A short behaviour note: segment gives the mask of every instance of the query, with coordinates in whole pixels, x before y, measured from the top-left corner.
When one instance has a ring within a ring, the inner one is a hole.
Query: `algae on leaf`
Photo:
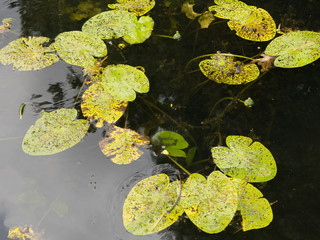
[[[107,49],[105,44],[102,40],[97,38],[93,35],[79,31],[72,31],[68,32],[64,32],[58,35],[55,39],[54,45],[56,50],[61,58],[66,62],[70,64],[79,66],[84,67],[89,67],[95,64],[95,57],[104,57],[107,53]]]
[[[134,131],[129,129],[121,128],[114,125],[111,130],[108,132],[108,136],[99,142],[100,148],[104,155],[110,158],[110,160],[117,164],[128,164],[138,159],[144,152],[138,148],[144,147],[150,143],[149,137],[141,135]]]
[[[117,65],[110,65],[106,67],[102,74],[102,83],[107,92],[116,99],[122,101],[131,101],[135,100],[136,96],[135,92],[144,93],[149,92],[149,80],[143,72],[137,68],[131,66],[129,65],[119,64]]]
[[[97,36],[102,39],[108,39],[119,38],[124,36],[130,33],[135,31],[137,23],[137,17],[133,14],[129,12],[121,10],[109,10],[111,11],[106,11],[96,15],[86,21],[82,27],[82,31],[93,35]]]
[[[165,174],[158,174],[144,179],[136,184],[131,190],[126,198],[123,207],[123,224],[127,231],[135,235],[145,235],[161,231],[173,224],[184,211],[179,202],[181,191],[181,183],[177,181],[170,183],[169,177]]]
[[[50,40],[50,39],[46,37],[30,37],[28,38],[20,38],[15,40],[11,42],[6,46],[0,50],[0,62],[4,65],[13,64],[13,68],[22,71],[40,70],[41,69],[51,65],[59,60],[59,57],[53,53],[54,49],[50,45],[49,47],[45,47],[42,45]]]
[[[237,85],[247,83],[257,79],[260,74],[259,68],[254,64],[245,64],[239,61],[234,61],[234,56],[226,56],[218,53],[211,56],[211,59],[204,60],[199,63],[199,67],[202,73],[208,78],[218,83],[222,83],[232,85]]]
[[[227,147],[213,147],[211,151],[214,163],[218,166],[221,171],[232,177],[242,179],[247,179],[248,182],[263,182],[268,181],[275,177],[277,170],[276,164],[274,159],[270,151],[264,146],[259,142],[253,142],[251,138],[242,136],[228,136],[226,140]]]
[[[290,32],[286,34],[276,38],[269,43],[265,51],[265,54],[276,57],[274,64],[275,66],[285,68],[292,68],[301,67],[311,63],[317,60],[320,56],[320,33],[316,32],[308,31],[298,31],[296,32]]]
[[[219,171],[213,171],[206,180],[201,174],[195,173],[189,176],[183,186],[181,197],[181,204],[189,218],[198,228],[207,233],[217,233],[223,231],[231,221],[237,209],[237,190],[231,180]]]
[[[137,16],[141,16],[145,14],[151,10],[155,5],[155,1],[153,0],[117,0],[117,3],[113,4],[108,4],[108,7],[111,9],[122,10],[128,11],[132,13]]]
[[[238,209],[242,216],[242,227],[244,232],[249,230],[263,228],[269,225],[273,219],[273,215],[271,206],[267,199],[263,198],[263,194],[259,190],[249,183],[243,180],[234,178],[233,177],[232,181],[235,185],[238,192]]]
[[[57,153],[65,150],[72,147],[80,141],[85,135],[89,127],[89,124],[87,120],[79,119],[75,119],[77,115],[77,111],[74,109],[63,109],[56,110],[52,112],[43,112],[41,117],[35,122],[35,125],[31,126],[24,137],[22,145],[22,148],[24,152],[30,155],[49,155]]]
[[[101,83],[102,82],[96,82],[89,87],[84,93],[82,97],[81,107],[83,115],[89,119],[89,121],[97,121],[96,127],[102,127],[105,120],[109,124],[115,123],[124,113],[127,106],[128,102],[124,101],[120,101],[115,99],[109,94]]]

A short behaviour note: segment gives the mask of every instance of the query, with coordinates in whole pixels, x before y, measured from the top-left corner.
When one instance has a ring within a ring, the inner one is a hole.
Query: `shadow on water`
[[[239,219],[235,219],[226,230],[218,234],[210,235],[198,230],[185,216],[167,230],[148,236],[138,237],[126,232],[122,223],[122,205],[127,194],[136,183],[144,178],[164,171],[174,180],[177,176],[177,171],[167,158],[155,154],[151,149],[136,162],[126,166],[119,166],[106,159],[99,148],[98,143],[105,135],[105,129],[92,128],[83,140],[72,148],[52,156],[32,157],[22,152],[21,143],[24,134],[40,115],[41,110],[50,111],[63,107],[70,108],[74,105],[80,111],[80,100],[75,100],[85,79],[80,68],[71,66],[61,61],[40,71],[32,72],[13,71],[10,66],[0,66],[0,112],[1,116],[0,133],[0,237],[5,240],[9,227],[31,225],[40,232],[44,230],[43,239],[122,239],[126,240],[145,239],[178,240],[235,239],[316,240],[320,234],[319,228],[320,224],[318,206],[320,195],[318,191],[320,163],[320,130],[319,126],[320,110],[320,67],[319,60],[307,66],[295,69],[273,69],[255,83],[243,94],[243,98],[251,97],[256,103],[251,109],[236,104],[223,118],[219,130],[223,143],[226,136],[240,134],[260,141],[273,153],[279,170],[276,178],[266,184],[256,185],[270,202],[276,202],[273,206],[274,220],[267,228],[245,232],[238,231],[240,227]],[[220,142],[215,130],[206,125],[212,108],[220,98],[234,96],[242,90],[243,86],[226,86],[207,81],[197,67],[198,62],[194,62],[185,70],[186,65],[189,60],[200,55],[221,51],[250,56],[258,54],[268,44],[251,42],[238,38],[223,22],[200,30],[197,21],[190,21],[179,11],[183,0],[167,1],[159,1],[150,13],[155,22],[154,34],[173,35],[177,29],[183,34],[180,42],[153,36],[142,44],[129,46],[121,51],[109,43],[107,64],[125,63],[134,66],[144,66],[151,85],[150,92],[130,103],[127,125],[132,129],[150,136],[162,129],[176,131],[184,135],[191,143],[190,134],[199,147],[195,162],[210,159],[210,149]],[[26,0],[7,0],[0,3],[0,19],[14,17],[12,28],[19,36],[46,36],[52,39],[61,32],[81,29],[82,24],[91,16],[107,8],[106,1]],[[319,17],[320,5],[318,1],[252,1],[244,2],[266,9],[279,25],[294,29],[319,31],[320,21]],[[191,171],[209,174],[214,166],[210,161],[192,166]],[[0,34],[0,48],[19,37],[11,33]],[[201,12],[214,2],[196,1],[195,12]],[[26,102],[33,103],[26,105],[22,120],[19,119],[19,107]],[[216,107],[214,114],[221,112],[228,103],[224,101]],[[125,126],[126,113],[116,124],[121,127]],[[164,111],[169,117],[158,111],[152,104]],[[170,117],[181,125],[175,124]],[[183,129],[188,128],[188,135]],[[171,1],[170,7],[166,6]]]

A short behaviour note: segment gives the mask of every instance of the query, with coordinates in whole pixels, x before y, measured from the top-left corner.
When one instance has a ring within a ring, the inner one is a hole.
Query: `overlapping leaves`
[[[239,61],[234,61],[234,57],[222,55],[218,53],[219,54],[215,54],[209,59],[204,60],[199,63],[199,67],[202,73],[208,78],[218,83],[222,83],[232,85],[237,85],[247,83],[257,79],[260,74],[259,68],[254,64],[245,64]]]
[[[11,42],[6,46],[0,50],[0,62],[4,65],[13,64],[13,68],[22,71],[40,70],[41,69],[51,65],[59,60],[59,57],[53,53],[54,49],[50,46],[48,47],[44,47],[43,44],[47,42],[51,39],[44,37],[31,37],[27,38],[20,38]]]
[[[85,135],[89,127],[88,121],[81,119],[75,120],[78,112],[74,109],[65,109],[64,108],[51,112],[43,112],[41,117],[29,129],[23,139],[22,148],[24,152],[30,155],[48,155],[57,153],[65,150],[72,147],[80,141]]]
[[[149,143],[149,137],[143,136],[132,130],[118,127],[113,125],[113,128],[108,132],[108,136],[99,142],[100,148],[105,155],[110,158],[111,161],[118,164],[128,164],[138,159],[144,152],[138,148],[146,147]]]
[[[232,177],[242,179],[247,179],[248,182],[263,182],[271,180],[276,175],[277,169],[275,161],[270,151],[259,142],[253,142],[251,138],[242,136],[228,136],[226,140],[227,147],[213,147],[211,151],[212,151],[212,156],[215,163],[223,172]]]

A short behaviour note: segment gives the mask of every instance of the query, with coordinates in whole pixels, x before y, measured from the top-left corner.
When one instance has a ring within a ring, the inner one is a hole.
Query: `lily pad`
[[[272,56],[277,56],[274,62],[274,66],[285,68],[292,68],[301,67],[311,63],[317,60],[320,56],[320,33],[316,32],[308,31],[300,31],[296,32],[290,32],[286,34],[276,38],[270,42],[265,51],[265,54]]]
[[[135,31],[137,23],[137,17],[133,14],[129,12],[121,10],[112,10],[110,11],[106,11],[96,15],[86,21],[82,27],[82,31],[93,35],[97,36],[102,39],[108,39],[119,38],[124,36],[130,33]]]
[[[13,64],[13,68],[22,71],[40,70],[41,69],[51,65],[59,60],[59,57],[53,53],[54,49],[50,46],[49,47],[45,47],[42,45],[50,40],[50,39],[46,37],[30,37],[28,38],[20,38],[15,40],[11,42],[6,46],[0,50],[0,62],[4,65]]]
[[[249,230],[263,228],[269,225],[273,219],[273,214],[271,206],[267,199],[263,198],[263,195],[257,188],[243,180],[239,179],[231,179],[235,185],[237,189],[238,193],[238,208],[242,216],[243,221],[242,222],[243,231],[247,231]]]
[[[118,100],[123,101],[131,101],[135,100],[136,96],[135,92],[144,93],[149,92],[149,81],[145,74],[140,70],[134,67],[127,65],[121,64],[116,65],[110,65],[106,67],[102,74],[102,83],[105,88],[111,96]]]
[[[173,224],[184,211],[178,202],[181,191],[181,183],[177,181],[170,183],[169,178],[166,174],[158,174],[142,180],[133,187],[125,200],[123,208],[123,223],[127,231],[135,235],[144,235],[154,233],[162,230]]]
[[[124,101],[120,101],[115,99],[108,93],[100,82],[96,82],[87,89],[82,96],[83,101],[81,103],[81,107],[83,115],[91,121],[97,121],[96,127],[102,127],[104,122],[104,121],[110,124],[115,123],[124,113],[127,106],[128,102]]]
[[[151,140],[154,145],[159,145],[157,146],[165,147],[165,150],[167,150],[170,156],[177,157],[182,157],[186,158],[186,153],[182,150],[180,149],[184,149],[189,146],[188,142],[179,134],[171,131],[160,131],[153,136]]]
[[[22,148],[24,152],[30,155],[49,155],[57,153],[65,150],[72,147],[80,141],[85,135],[89,127],[89,124],[87,120],[75,120],[78,112],[74,109],[65,109],[64,108],[51,112],[43,112],[41,117],[29,129],[23,139]]]
[[[207,180],[201,174],[195,173],[189,176],[186,182],[184,183],[181,196],[181,204],[189,218],[198,228],[207,233],[217,233],[223,231],[231,221],[237,209],[237,190],[231,180],[219,171],[214,171],[208,176]]]
[[[237,85],[247,83],[257,79],[260,74],[259,68],[254,64],[245,64],[239,61],[234,61],[234,57],[230,56],[226,56],[219,54],[215,54],[209,59],[204,60],[199,63],[199,67],[202,73],[208,78],[218,83],[222,83],[232,85]]]
[[[128,11],[132,13],[137,16],[141,16],[145,14],[151,10],[155,5],[155,1],[153,0],[117,0],[117,3],[115,4],[108,4],[108,7],[111,9],[122,10]]]
[[[85,67],[93,66],[95,63],[95,57],[104,57],[107,53],[107,49],[105,44],[102,40],[97,38],[93,35],[79,31],[71,31],[69,32],[64,32],[58,35],[55,39],[54,45],[56,50],[61,58],[66,62],[70,64]]]
[[[212,147],[212,154],[213,160],[219,168],[223,172],[232,177],[242,179],[247,179],[248,182],[263,182],[268,181],[275,177],[277,170],[276,164],[274,159],[270,151],[264,146],[259,142],[253,142],[251,138],[242,136],[227,136],[226,143],[229,148],[225,147]]]
[[[154,23],[153,19],[151,17],[147,16],[143,16],[141,17],[140,17],[136,25],[135,31],[132,31],[128,33],[128,35],[123,36],[123,40],[130,44],[137,44],[142,43],[151,36],[152,30],[153,32]]]
[[[129,129],[126,129],[115,126],[108,132],[108,136],[99,142],[100,148],[104,155],[110,158],[110,160],[117,164],[128,164],[138,159],[144,153],[138,148],[144,147],[150,143],[149,137],[141,135],[134,131]]]

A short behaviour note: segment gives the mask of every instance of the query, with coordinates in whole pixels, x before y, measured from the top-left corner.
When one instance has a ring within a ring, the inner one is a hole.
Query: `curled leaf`
[[[196,13],[194,12],[193,8],[194,4],[190,4],[190,3],[191,2],[187,1],[183,3],[181,9],[181,13],[183,13],[187,16],[186,17],[193,20],[194,19],[201,15],[202,14]]]

